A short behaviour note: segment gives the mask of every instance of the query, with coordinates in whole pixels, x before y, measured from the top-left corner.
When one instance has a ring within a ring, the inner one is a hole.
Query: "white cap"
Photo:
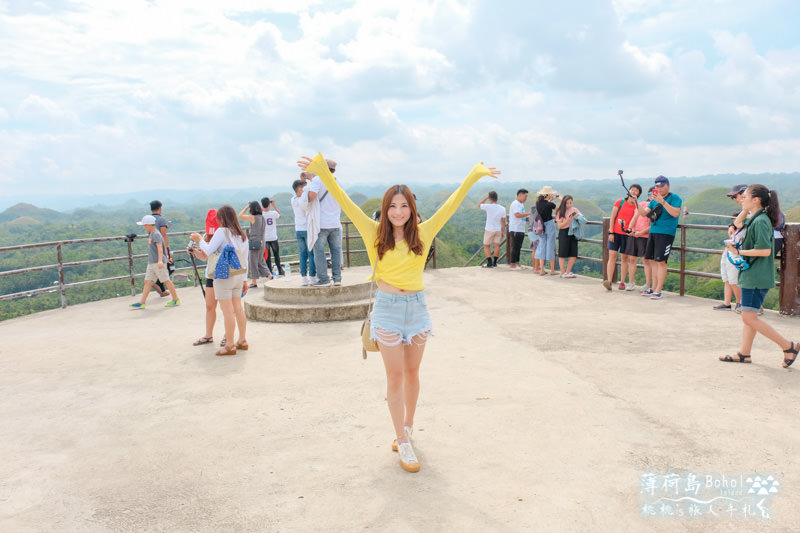
[[[156,221],[154,216],[150,215],[145,215],[140,222],[137,222],[137,225],[143,226],[146,225],[155,225]]]

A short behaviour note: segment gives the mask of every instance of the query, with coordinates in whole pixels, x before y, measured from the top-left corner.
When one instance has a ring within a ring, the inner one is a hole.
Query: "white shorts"
[[[723,283],[724,281],[732,285],[738,285],[738,278],[739,270],[728,260],[727,251],[723,251],[720,263],[720,272]]]
[[[225,279],[214,279],[213,285],[215,297],[216,300],[229,300],[233,298],[241,298],[243,286],[246,278],[246,274],[238,274],[238,275]]]
[[[486,245],[497,244],[499,245],[501,241],[502,231],[491,231],[485,230],[484,235],[483,244]]]

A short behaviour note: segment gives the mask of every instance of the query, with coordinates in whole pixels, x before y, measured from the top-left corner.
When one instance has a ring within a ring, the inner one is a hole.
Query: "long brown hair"
[[[561,200],[561,202],[556,212],[557,218],[565,218],[566,214],[566,205],[568,200],[574,200],[571,195],[565,195]]]
[[[231,232],[245,240],[247,239],[245,232],[242,229],[238,221],[237,213],[232,206],[226,204],[220,207],[217,211],[217,219],[220,227],[228,228]]]
[[[388,217],[389,208],[395,195],[402,194],[410,207],[411,214],[403,229],[405,241],[410,251],[418,255],[422,255],[424,246],[419,237],[417,208],[415,199],[409,188],[405,185],[395,185],[386,191],[382,200],[376,243],[378,258],[382,259],[386,252],[395,248],[394,230],[391,222]]]

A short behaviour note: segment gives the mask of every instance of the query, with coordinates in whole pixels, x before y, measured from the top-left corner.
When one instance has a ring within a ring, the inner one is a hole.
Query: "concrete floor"
[[[800,382],[795,369],[781,369],[781,352],[763,337],[757,340],[751,365],[719,363],[716,357],[736,349],[742,328],[738,314],[712,311],[713,301],[667,294],[663,301],[649,301],[636,292],[604,291],[596,280],[536,276],[499,269],[461,268],[426,272],[425,281],[436,333],[426,349],[414,442],[423,467],[417,475],[403,472],[390,448],[393,433],[384,399],[385,377],[379,354],[362,361],[357,321],[311,324],[249,323],[250,350],[234,357],[214,357],[214,347],[190,345],[204,330],[200,288],[181,289],[182,306],[166,310],[152,294],[146,311],[129,311],[130,297],[92,303],[0,322],[0,531],[796,531],[800,516]],[[781,485],[768,499],[770,518],[717,515],[644,517],[643,506],[650,501],[641,476],[671,473],[719,476],[774,475]],[[800,321],[767,312],[764,318],[785,335],[800,339]],[[364,268],[344,270],[345,280],[362,280],[368,273]],[[214,336],[222,338],[221,314]]]

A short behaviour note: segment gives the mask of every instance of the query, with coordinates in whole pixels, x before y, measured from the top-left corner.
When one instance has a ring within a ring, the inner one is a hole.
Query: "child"
[[[162,235],[156,231],[155,225],[156,221],[154,216],[150,215],[145,215],[137,225],[143,226],[149,235],[148,242],[148,263],[143,290],[140,302],[133,303],[129,306],[134,309],[144,309],[147,297],[154,282],[158,280],[164,283],[172,296],[172,300],[166,303],[164,307],[174,307],[180,304],[173,282],[170,279],[164,260],[164,244]]]

